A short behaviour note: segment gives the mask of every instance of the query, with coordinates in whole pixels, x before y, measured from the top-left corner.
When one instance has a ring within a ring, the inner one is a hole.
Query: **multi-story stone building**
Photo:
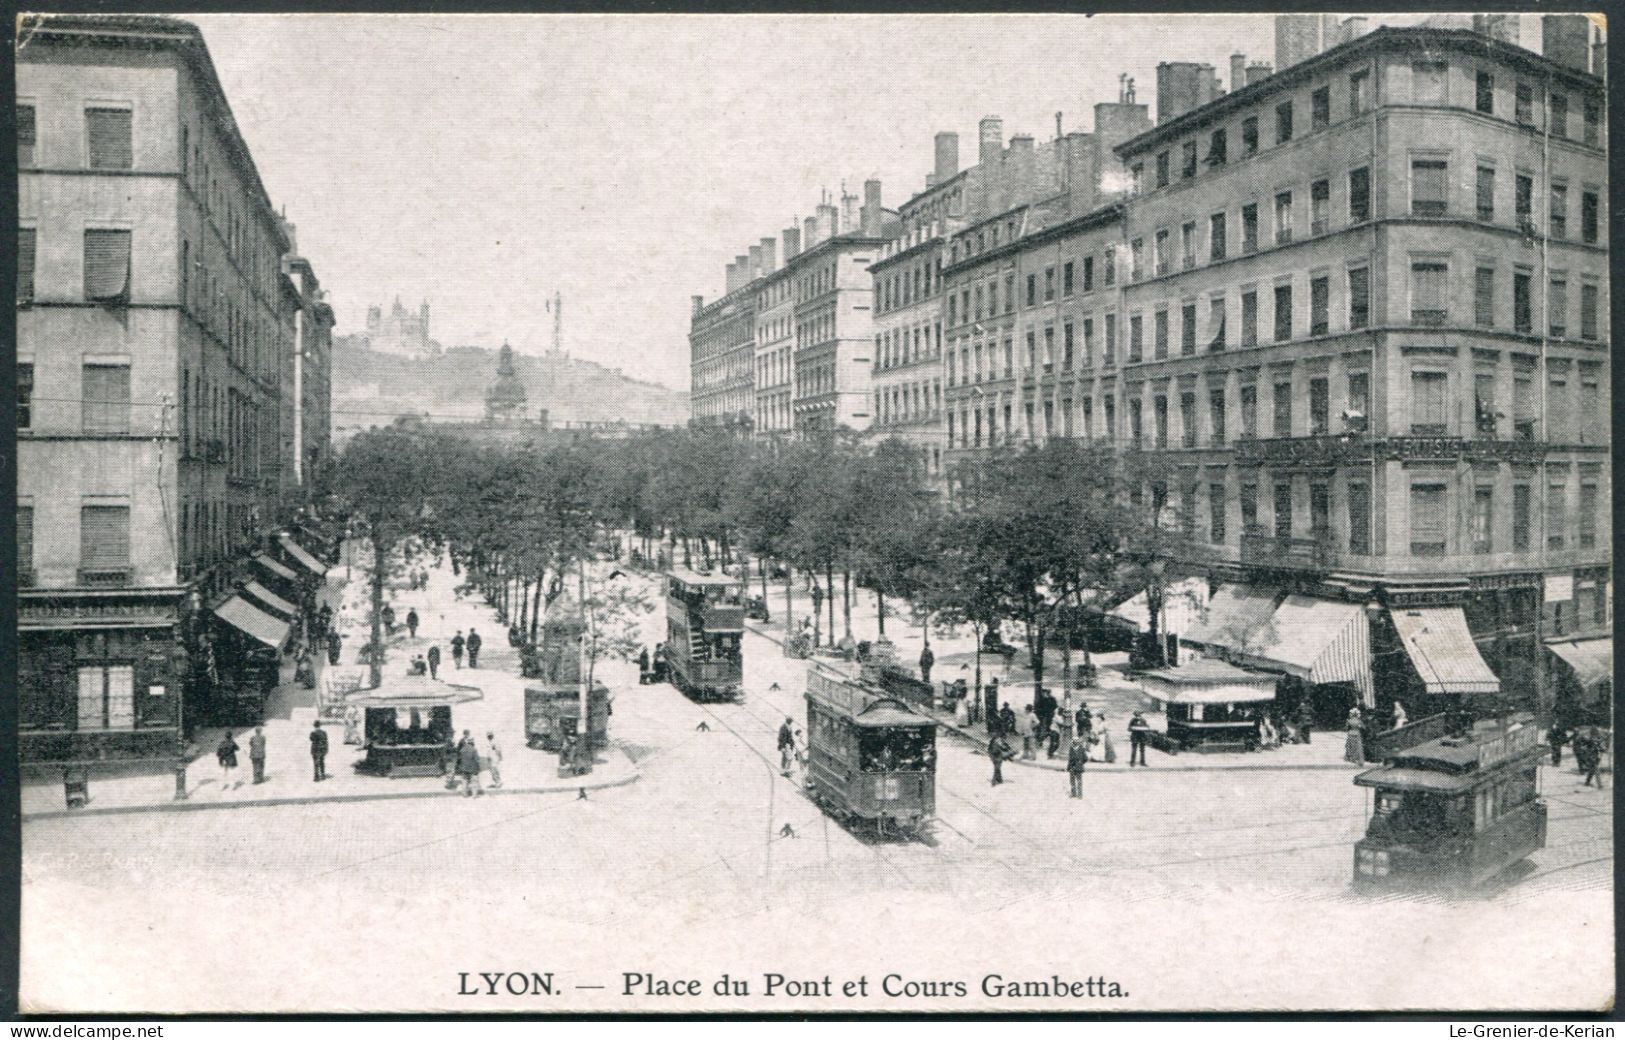
[[[213,679],[200,676],[195,649],[217,619],[208,612],[226,597],[246,547],[285,517],[282,473],[292,462],[280,445],[284,378],[291,371],[295,314],[303,303],[281,265],[290,245],[235,124],[198,30],[170,18],[62,15],[27,26],[29,46],[18,53],[19,241],[18,286],[19,706],[22,754],[30,762],[173,755],[183,726],[207,709]]]
[[[1118,149],[1140,184],[1122,225],[1127,269],[1116,424],[1094,428],[1119,443],[1159,453],[1177,468],[1166,497],[1202,547],[1194,561],[1250,590],[1305,593],[1324,606],[1323,632],[1368,625],[1377,690],[1413,704],[1501,690],[1527,702],[1550,685],[1542,640],[1575,641],[1606,633],[1610,616],[1606,188],[1602,83],[1586,70],[1585,46],[1569,66],[1468,30],[1380,29],[1166,121]],[[1242,639],[1214,620],[1198,642]],[[1221,613],[1251,611],[1240,594]],[[1355,684],[1370,701],[1371,676]]]
[[[762,239],[762,246],[770,270],[759,283],[756,316],[754,389],[756,401],[754,431],[764,435],[783,435],[792,431],[793,372],[795,333],[795,304],[789,268],[772,265],[772,239]],[[800,251],[800,228],[792,225],[782,231],[783,255],[787,266]]]
[[[694,295],[690,334],[691,374],[690,404],[692,420],[704,424],[733,424],[750,421],[755,409],[754,377],[757,293],[756,278],[737,273],[744,258],[730,266],[724,296],[706,305],[702,296]]]

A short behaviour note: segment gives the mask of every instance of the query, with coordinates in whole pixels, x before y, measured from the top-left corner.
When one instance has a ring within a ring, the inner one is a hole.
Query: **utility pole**
[[[562,294],[556,290],[552,308],[554,319],[552,342],[552,349],[555,354],[562,354]]]
[[[584,552],[578,562],[578,600],[581,612],[582,629],[578,645],[579,699],[579,724],[580,752],[574,768],[578,776],[591,772],[594,762],[594,751],[591,744],[590,711],[590,686],[588,652],[589,620],[586,590],[586,558]]]

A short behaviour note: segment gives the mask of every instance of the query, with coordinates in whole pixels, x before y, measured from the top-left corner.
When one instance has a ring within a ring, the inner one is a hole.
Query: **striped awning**
[[[292,570],[273,558],[264,554],[258,554],[253,557],[254,562],[261,566],[270,573],[276,576],[289,581],[297,581],[298,575]]]
[[[292,559],[318,577],[326,575],[327,567],[318,560],[296,541],[288,535],[280,535],[279,543]]]
[[[1391,608],[1390,615],[1401,642],[1429,694],[1493,694],[1500,690],[1500,682],[1479,653],[1460,607]]]
[[[259,609],[240,596],[233,596],[214,609],[214,613],[222,620],[270,647],[280,649],[286,641],[291,627],[289,623]]]
[[[1245,655],[1248,660],[1266,668],[1275,668],[1315,684],[1339,682],[1353,683],[1359,690],[1367,707],[1375,701],[1372,680],[1369,623],[1361,605],[1300,595],[1289,595],[1277,608],[1261,640]]]
[[[1209,602],[1208,585],[1206,578],[1189,578],[1169,585],[1164,589],[1160,630],[1167,633],[1183,634],[1200,623],[1203,611]],[[1149,631],[1148,593],[1141,592],[1108,611],[1109,616],[1130,622],[1140,631]]]
[[[297,616],[299,610],[296,606],[272,592],[256,581],[249,581],[243,586],[243,590],[261,603],[280,613],[292,617]]]
[[[1589,640],[1546,644],[1547,648],[1574,671],[1576,679],[1582,688],[1588,689],[1612,678],[1612,638],[1601,638]]]
[[[1220,648],[1244,651],[1268,638],[1267,627],[1274,612],[1278,594],[1274,588],[1237,584],[1221,586],[1210,599],[1204,619],[1181,635],[1182,641]]]

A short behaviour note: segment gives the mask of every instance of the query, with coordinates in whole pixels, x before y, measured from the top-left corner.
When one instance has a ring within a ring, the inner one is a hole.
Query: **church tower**
[[[497,377],[486,393],[486,417],[488,421],[510,422],[523,419],[526,409],[528,396],[524,386],[518,379],[514,369],[512,347],[505,341],[500,350]]]

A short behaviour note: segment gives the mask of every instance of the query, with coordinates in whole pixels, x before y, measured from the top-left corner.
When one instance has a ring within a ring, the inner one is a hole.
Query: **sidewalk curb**
[[[457,790],[427,790],[350,794],[327,796],[319,795],[240,801],[202,801],[191,798],[184,800],[138,805],[97,808],[91,805],[81,809],[21,813],[22,821],[80,818],[95,815],[118,815],[152,812],[180,812],[235,808],[252,808],[295,805],[395,800],[442,797],[465,797]],[[641,768],[632,761],[630,773],[623,777],[559,787],[546,786],[487,788],[485,793],[497,795],[524,794],[567,794],[570,786],[587,791],[608,789],[628,785],[641,779]]]
[[[1308,771],[1345,771],[1351,774],[1357,770],[1352,764],[1340,761],[1336,763],[1288,765],[1242,765],[1211,767],[1181,764],[1139,768],[1167,772],[1201,772],[1213,774],[1228,772],[1280,771],[1285,772]],[[943,727],[975,745],[978,753],[986,755],[987,739],[967,730],[931,711],[926,713]],[[1061,764],[1051,765],[1044,761],[1030,761],[1016,758],[1006,760],[1006,764],[1047,771],[1065,773],[1065,766]],[[1097,763],[1091,760],[1086,772],[1133,772],[1128,765]],[[759,622],[746,622],[747,629],[783,647],[784,643],[782,639],[762,629]],[[1357,769],[1376,768],[1376,764],[1366,764]]]

